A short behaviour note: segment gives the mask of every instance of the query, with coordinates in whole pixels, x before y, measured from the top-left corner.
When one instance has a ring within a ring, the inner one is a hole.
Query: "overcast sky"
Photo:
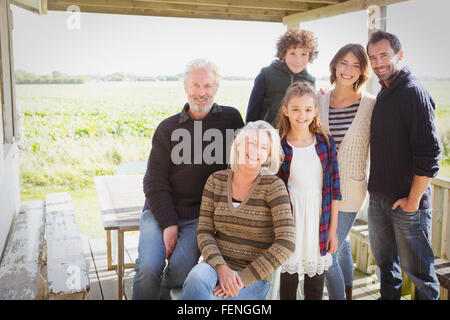
[[[14,26],[13,35],[15,68],[39,74],[48,74],[56,70],[69,74],[85,74],[121,72],[143,75],[176,74],[184,71],[184,66],[192,59],[200,57],[210,58],[217,63],[223,75],[229,75],[253,77],[274,59],[276,41],[287,29],[280,23],[272,23],[138,16],[80,13],[80,29],[71,29],[66,25],[71,13],[50,11],[47,15],[39,16],[12,5]],[[387,10],[387,31],[394,33],[400,38],[404,51],[405,61],[417,76],[450,77],[450,25],[449,20],[450,0],[411,0],[390,6]],[[307,69],[317,77],[329,75],[328,65],[335,52],[342,46],[350,42],[359,43],[365,46],[367,39],[367,11],[358,12],[304,23],[301,28],[313,31],[319,39],[319,57]]]

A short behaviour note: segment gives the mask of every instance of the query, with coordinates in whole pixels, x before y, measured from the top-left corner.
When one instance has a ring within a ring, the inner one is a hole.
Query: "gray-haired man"
[[[245,125],[238,110],[232,107],[220,106],[213,101],[218,89],[220,76],[214,63],[202,58],[191,62],[186,68],[184,86],[188,101],[184,106],[181,112],[162,121],[158,126],[153,136],[151,150],[143,182],[146,199],[140,223],[139,255],[136,261],[136,273],[133,283],[133,299],[167,299],[171,288],[181,287],[188,273],[198,261],[199,253],[196,238],[199,210],[205,182],[211,173],[227,168],[227,134]],[[211,143],[220,144],[220,150],[216,149],[212,158],[208,156]],[[211,136],[207,132],[220,133],[221,138],[214,136],[218,141],[211,142]]]

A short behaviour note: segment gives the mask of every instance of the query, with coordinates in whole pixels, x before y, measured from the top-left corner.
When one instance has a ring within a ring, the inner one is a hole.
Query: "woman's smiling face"
[[[263,130],[248,130],[244,136],[240,140],[237,144],[238,156],[238,165],[248,167],[254,169],[259,169],[261,165],[265,163],[270,153],[270,139],[267,132]]]
[[[336,65],[335,69],[336,77],[336,81],[338,84],[352,86],[358,80],[362,73],[360,62],[356,55],[349,51],[345,56],[340,59]]]

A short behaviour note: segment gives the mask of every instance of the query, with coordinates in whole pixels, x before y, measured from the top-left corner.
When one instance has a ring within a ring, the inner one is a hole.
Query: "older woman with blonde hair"
[[[325,279],[330,299],[335,300],[352,299],[353,263],[348,235],[359,211],[360,211],[367,193],[367,178],[371,115],[375,102],[375,98],[364,91],[363,86],[370,77],[369,60],[364,48],[359,44],[350,43],[344,46],[337,52],[330,63],[330,83],[334,85],[333,89],[318,97],[319,103],[319,115],[325,129],[330,131],[336,145],[340,177],[342,199],[339,206],[337,234],[338,238],[338,247],[337,252],[332,254],[332,264],[326,272]]]
[[[271,125],[263,120],[249,123],[238,132],[231,147],[230,160],[230,169],[218,171],[210,175],[205,185],[201,206],[197,235],[197,241],[204,260],[193,268],[186,279],[183,288],[183,293],[180,299],[192,300],[223,299],[247,299],[264,300],[269,290],[273,271],[284,263],[295,250],[295,237],[294,220],[287,191],[283,181],[274,175],[278,170],[283,158],[279,135]]]

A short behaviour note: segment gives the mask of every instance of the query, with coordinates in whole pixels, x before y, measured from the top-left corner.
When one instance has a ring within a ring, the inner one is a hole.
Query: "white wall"
[[[0,256],[3,251],[4,245],[10,229],[12,218],[20,209],[20,196],[19,173],[19,152],[15,143],[11,144],[0,145],[4,152],[3,165],[3,173],[0,177]]]

